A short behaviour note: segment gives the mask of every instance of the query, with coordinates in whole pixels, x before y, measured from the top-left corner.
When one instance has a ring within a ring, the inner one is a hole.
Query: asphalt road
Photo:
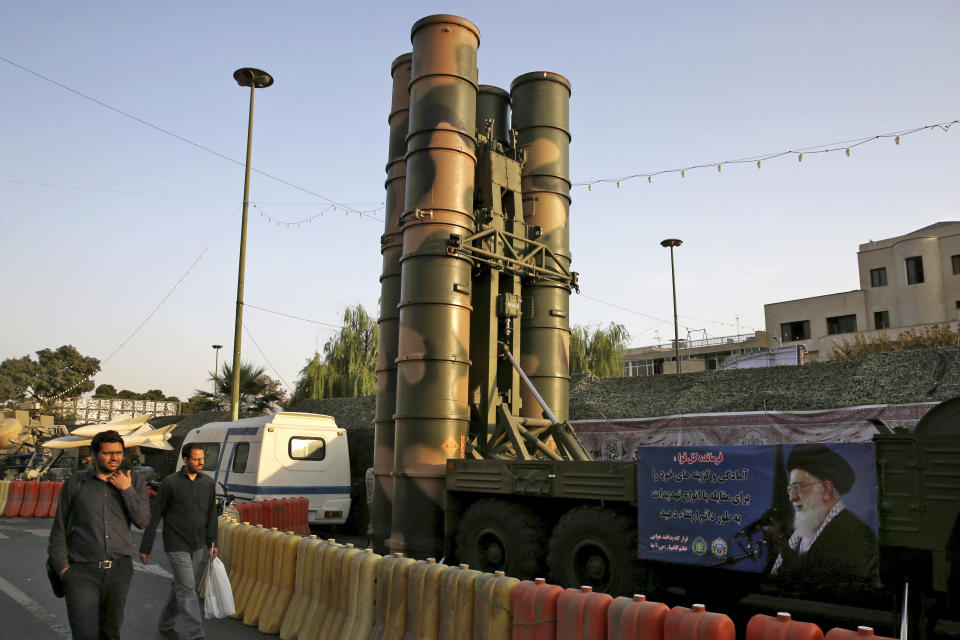
[[[69,640],[71,636],[64,601],[52,595],[44,567],[51,518],[12,518],[0,517],[0,638],[18,638],[32,640]],[[135,572],[130,586],[122,637],[148,640],[156,637],[158,619],[169,592],[171,581],[168,564],[158,535],[149,566],[142,565],[137,558],[134,562]],[[245,626],[238,619],[204,620],[205,636],[211,640],[248,640],[275,637],[259,633],[256,628]],[[134,545],[139,545],[141,532],[134,530]]]

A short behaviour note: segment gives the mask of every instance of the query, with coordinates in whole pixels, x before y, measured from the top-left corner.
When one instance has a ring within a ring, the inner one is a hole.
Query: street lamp
[[[233,375],[231,401],[231,420],[236,421],[239,416],[239,387],[243,298],[247,222],[248,218],[248,205],[254,102],[255,88],[267,88],[273,84],[273,78],[266,72],[253,68],[242,68],[234,71],[233,76],[241,87],[250,87],[250,97],[243,200],[236,308],[233,361]]]
[[[215,351],[215,365],[213,379],[213,396],[214,402],[216,402],[217,394],[217,380],[218,364],[219,350],[224,346],[219,344],[215,344],[211,346]]]
[[[675,347],[676,369],[677,374],[681,373],[679,337],[675,278],[674,261],[673,249],[682,245],[682,240],[674,238],[669,238],[664,240],[660,244],[664,247],[669,247],[670,251],[671,269],[671,274],[673,298],[675,333]]]

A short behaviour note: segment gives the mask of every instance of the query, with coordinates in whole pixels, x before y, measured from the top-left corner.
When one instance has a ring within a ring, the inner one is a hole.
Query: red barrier
[[[670,610],[668,606],[662,603],[647,601],[645,596],[637,594],[633,598],[619,597],[614,599],[607,611],[608,638],[620,640],[663,640],[663,631],[664,621]]]
[[[793,621],[789,613],[779,612],[776,617],[759,614],[755,615],[749,620],[746,630],[746,640],[824,640],[824,634],[818,625],[811,623]]]
[[[37,507],[40,485],[41,483],[37,481],[25,481],[23,489],[23,497],[19,515],[21,517],[33,517]]]
[[[518,584],[513,594],[513,622],[512,640],[554,640],[557,636],[557,601],[564,589],[558,585],[547,584],[544,578],[536,578],[535,581],[523,581]]]
[[[825,640],[895,640],[895,639],[879,636],[875,636],[873,628],[865,626],[859,626],[856,631],[839,628],[834,628],[827,632],[825,636]]]
[[[735,629],[734,624],[730,618],[723,614],[706,612],[704,604],[695,604],[690,608],[679,606],[672,608],[665,618],[664,623],[664,640],[735,640]]]
[[[58,507],[60,494],[61,494],[64,482],[62,481],[58,481],[54,483],[53,494],[48,515],[51,518],[55,516]]]
[[[298,529],[298,534],[305,536],[310,536],[309,519],[309,499],[305,497],[297,497]]]
[[[579,589],[567,588],[560,594],[557,604],[557,640],[605,640],[607,635],[606,613],[613,599],[609,594],[594,592],[590,586],[584,586]]]
[[[41,481],[40,484],[37,502],[34,517],[48,517],[52,499],[54,482],[50,481]]]
[[[24,481],[14,481],[10,484],[8,500],[3,515],[7,517],[17,517],[20,513],[23,501],[24,485]]]

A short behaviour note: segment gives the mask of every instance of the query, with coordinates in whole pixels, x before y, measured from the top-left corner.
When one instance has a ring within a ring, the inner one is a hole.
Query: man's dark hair
[[[123,448],[124,443],[122,438],[118,432],[114,430],[107,430],[98,433],[93,437],[90,445],[94,453],[99,453],[102,443],[120,443]]]
[[[191,442],[183,445],[181,452],[181,457],[185,459],[190,459],[193,449],[203,449],[203,445],[197,442]]]

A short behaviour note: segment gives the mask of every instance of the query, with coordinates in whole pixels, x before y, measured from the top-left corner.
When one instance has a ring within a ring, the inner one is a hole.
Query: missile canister
[[[509,119],[510,97],[509,93],[498,87],[490,85],[480,85],[477,98],[476,128],[479,133],[486,135],[487,119],[492,120],[491,139],[501,143],[505,148],[510,146],[510,124]]]
[[[402,241],[400,219],[404,209],[406,174],[406,138],[409,126],[409,87],[412,65],[412,52],[396,57],[391,66],[393,85],[391,111],[388,119],[390,130],[386,186],[385,232],[381,239],[381,250],[383,262],[381,285],[374,448],[374,488],[371,518],[373,544],[378,551],[383,551],[391,531],[395,424],[397,378],[396,371],[397,345],[399,334],[399,302],[400,298]]]
[[[540,229],[539,241],[550,249],[556,258],[546,258],[544,266],[561,273],[568,271],[571,259],[569,237],[570,182],[569,177],[569,103],[571,92],[569,81],[561,75],[548,72],[532,72],[520,76],[511,83],[512,126],[517,132],[517,147],[525,153],[522,178],[524,220],[526,224]],[[523,296],[520,364],[558,420],[567,421],[569,412],[569,289],[567,285],[543,279],[526,279],[523,284]],[[526,387],[521,390],[521,417],[545,418],[543,410]]]
[[[473,205],[476,156],[477,51],[480,31],[470,22],[454,15],[434,15],[419,20],[412,28],[413,53],[410,92],[409,133],[407,139],[405,209],[401,220],[402,244],[394,463],[394,493],[390,550],[420,557],[435,555],[442,547],[442,505],[445,459],[463,456],[469,420],[468,391],[471,264],[465,257],[447,254],[451,236],[464,237],[473,232]]]

